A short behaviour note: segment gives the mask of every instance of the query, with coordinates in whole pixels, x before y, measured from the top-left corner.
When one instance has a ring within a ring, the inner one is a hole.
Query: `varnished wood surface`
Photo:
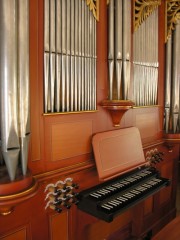
[[[176,240],[180,239],[180,215],[178,216],[172,221],[168,224],[157,234],[151,239],[154,240]]]

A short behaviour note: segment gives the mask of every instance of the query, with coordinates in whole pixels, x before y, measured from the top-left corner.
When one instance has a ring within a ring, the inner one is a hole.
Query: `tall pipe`
[[[114,0],[111,0],[109,4],[108,15],[108,22],[109,26],[108,27],[109,31],[108,42],[108,54],[109,72],[109,100],[112,100],[113,98],[113,84],[114,66]]]
[[[19,134],[21,150],[20,152],[21,154],[21,162],[23,174],[25,175],[27,171],[28,151],[30,132],[30,107],[29,80],[29,26],[29,0],[19,0],[18,3],[18,97],[19,95],[18,100],[19,106],[18,104],[19,116]]]
[[[122,77],[122,0],[115,0],[115,56],[116,70],[116,74],[117,92],[117,99],[120,100],[121,95],[120,93]]]
[[[0,3],[0,59],[1,64],[0,65],[0,93],[1,101],[0,99],[1,109],[1,117],[0,115],[1,122],[1,130],[2,152],[3,156],[11,180],[15,179],[16,170],[18,162],[20,148],[18,132],[18,110],[17,87],[17,2],[14,0],[2,0]],[[12,26],[10,28],[6,26]]]
[[[29,0],[20,1],[22,0],[2,0],[0,3],[0,59],[0,107],[1,113],[0,117],[2,153],[8,172],[11,182],[15,179],[19,156],[19,152],[22,167],[22,171],[25,176],[27,169],[28,149],[30,129],[29,98]]]

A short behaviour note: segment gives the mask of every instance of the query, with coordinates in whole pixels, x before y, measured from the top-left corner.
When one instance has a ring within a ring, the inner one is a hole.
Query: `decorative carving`
[[[148,16],[161,4],[161,0],[135,0],[134,3],[134,31],[136,31],[140,25],[141,25],[143,21],[145,21]]]
[[[170,37],[172,32],[175,28],[175,24],[176,25],[178,20],[180,20],[180,1],[178,0],[166,0],[166,41],[167,41],[169,37]]]
[[[86,2],[89,7],[90,11],[92,11],[94,16],[96,20],[99,20],[99,0],[86,0]]]

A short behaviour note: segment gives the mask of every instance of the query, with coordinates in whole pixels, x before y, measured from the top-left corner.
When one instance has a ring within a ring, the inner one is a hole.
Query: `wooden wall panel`
[[[173,177],[173,161],[169,161],[168,163],[164,164],[161,168],[161,172],[162,176],[171,180]],[[160,204],[166,203],[167,202],[171,199],[172,185],[168,186],[167,188],[163,189],[162,190],[160,193]]]
[[[91,145],[92,127],[92,122],[90,121],[81,121],[79,122],[74,122],[58,124],[53,124],[51,129],[52,131],[51,140],[52,138],[52,161],[55,161],[72,157],[85,154],[91,152]]]
[[[38,55],[39,49],[38,39],[39,23],[39,1],[35,0],[31,0],[29,5],[30,7],[30,89],[31,121],[31,142],[30,146],[31,154],[31,160],[34,161],[40,160],[41,158],[40,150],[41,146],[41,142],[39,141],[40,137],[40,124],[39,111],[40,113],[39,95],[41,91],[38,79],[39,69]]]
[[[49,218],[50,236],[50,240],[68,240],[68,212],[66,211],[67,212],[63,212],[60,214],[51,215]]]
[[[9,234],[2,236],[0,236],[0,238],[2,240],[25,240],[29,239],[30,240],[31,238],[27,236],[27,231],[26,227],[23,228],[18,230],[17,228],[14,232],[7,233]]]
[[[77,240],[102,240],[107,239],[115,232],[122,228],[125,228],[126,226],[131,224],[132,218],[132,212],[130,211],[125,211],[125,212],[115,218],[114,218],[113,222],[109,223],[106,222],[101,220],[95,220],[95,221],[90,223],[90,224],[85,221],[79,219],[79,224],[83,226],[83,232],[79,232]],[[91,219],[89,218],[96,219],[91,216],[87,214],[83,214],[87,219]]]
[[[134,109],[134,125],[139,128],[141,136],[143,143],[149,142],[157,140],[158,136],[158,132],[160,131],[159,120],[158,122],[159,116],[159,112],[158,107],[150,107],[148,108],[140,108]]]
[[[152,214],[153,210],[153,196],[151,196],[147,198],[144,203],[144,216],[146,216],[150,214]]]

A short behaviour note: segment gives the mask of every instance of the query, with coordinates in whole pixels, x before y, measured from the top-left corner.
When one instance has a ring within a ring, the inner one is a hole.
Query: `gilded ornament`
[[[99,20],[99,0],[86,0],[87,6],[89,6],[90,11],[92,11],[94,16],[96,20]]]
[[[135,0],[134,3],[134,31],[136,31],[143,22],[143,20],[144,22],[151,13],[161,4],[161,0]]]
[[[178,0],[166,0],[166,42],[171,35],[173,30],[175,29],[175,25],[176,25],[178,20],[180,20],[180,1]]]

